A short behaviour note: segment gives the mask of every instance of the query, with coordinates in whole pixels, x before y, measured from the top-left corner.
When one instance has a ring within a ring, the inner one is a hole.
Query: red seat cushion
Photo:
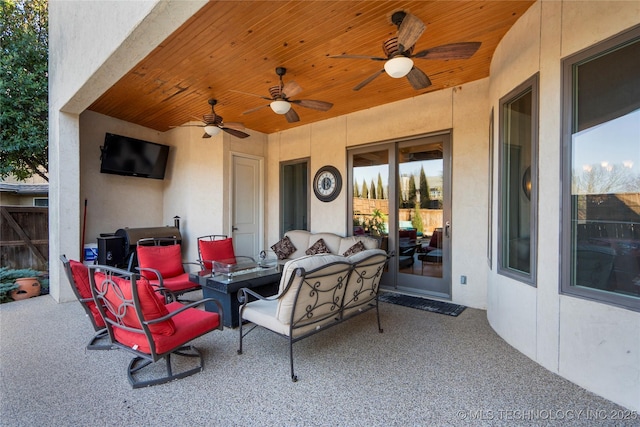
[[[88,299],[88,301],[82,302],[90,309],[96,325],[101,328],[105,326],[105,322],[102,318],[96,305],[92,298],[92,294],[90,288],[88,269],[84,264],[74,260],[69,260],[73,278],[73,281],[82,299]]]
[[[178,244],[166,246],[137,246],[137,253],[139,267],[146,268],[152,268],[158,270],[164,279],[177,276],[183,274],[185,271],[182,263],[181,246]],[[158,278],[155,273],[142,270],[141,274],[150,280]]]
[[[171,291],[171,292],[178,293],[182,292],[186,290],[199,287],[199,285],[190,281],[189,278],[189,273],[184,273],[174,277],[163,277],[163,286]],[[159,285],[159,280],[148,280],[153,285]]]
[[[212,261],[216,261],[227,260],[227,263],[231,264],[235,264],[235,256],[232,239],[231,237],[226,239],[214,240],[210,241],[206,240],[199,240],[199,246],[200,254],[206,269],[212,269]]]
[[[124,326],[142,330],[135,308],[131,305],[132,297],[131,281],[129,280],[114,276],[110,278],[116,285],[111,284],[103,273],[95,273],[96,288],[103,294],[108,303],[108,316],[112,319],[116,318],[112,310],[118,313]],[[137,281],[138,294],[143,320],[153,320],[169,314],[167,308],[147,280],[143,278]],[[172,318],[149,326],[150,332],[154,335],[172,336],[175,332],[175,327]],[[114,333],[119,342],[130,345],[121,341],[118,337],[124,330],[114,326]],[[138,337],[136,341],[146,341],[144,333],[132,333]],[[106,287],[106,293],[103,292]],[[135,344],[141,345],[137,342]]]
[[[220,323],[220,318],[218,313],[205,311],[195,308],[191,308],[172,317],[173,322],[175,326],[175,333],[169,336],[165,335],[153,335],[153,337],[156,349],[156,353],[160,354],[168,352],[184,344],[201,335],[217,328]],[[138,345],[137,350],[147,353],[151,352],[149,345],[141,334],[118,329],[115,334],[118,341],[131,347]],[[182,303],[174,302],[166,306],[169,312],[173,312],[183,307]]]

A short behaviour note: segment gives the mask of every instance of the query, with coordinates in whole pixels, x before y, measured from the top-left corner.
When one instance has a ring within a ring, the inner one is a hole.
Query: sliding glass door
[[[450,269],[450,133],[436,135],[350,150],[349,160],[350,186],[352,193],[350,208],[352,214],[354,234],[367,234],[380,239],[382,248],[395,251],[395,255],[383,280],[383,286],[405,293],[423,294],[450,299],[451,278]]]

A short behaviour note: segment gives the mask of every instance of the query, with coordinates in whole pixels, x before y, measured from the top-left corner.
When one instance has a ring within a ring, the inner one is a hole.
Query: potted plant
[[[7,267],[0,267],[0,303],[8,302],[12,300],[20,300],[40,295],[41,291],[41,285],[39,278],[43,276],[41,272],[31,269],[11,269]]]
[[[374,209],[371,215],[371,219],[369,220],[368,225],[369,231],[371,235],[382,236],[385,232],[385,215],[378,209]]]

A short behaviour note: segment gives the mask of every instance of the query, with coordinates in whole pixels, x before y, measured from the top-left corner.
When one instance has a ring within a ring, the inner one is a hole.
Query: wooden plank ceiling
[[[491,58],[499,41],[514,23],[532,5],[533,1],[477,1],[212,1],[205,6],[90,106],[89,110],[161,131],[195,120],[210,112],[208,98],[218,99],[215,111],[228,122],[243,122],[247,127],[267,134],[474,81],[488,76]],[[415,45],[414,52],[444,44],[473,41],[482,43],[480,49],[468,60],[433,60],[415,59],[415,65],[429,76],[433,85],[418,92],[412,88],[406,78],[394,79],[383,73],[360,91],[352,91],[353,87],[382,68],[383,63],[364,59],[335,59],[328,56],[346,54],[383,56],[382,43],[397,34],[397,28],[389,18],[396,10],[404,10],[422,19],[427,28]],[[328,101],[335,105],[326,112],[295,106],[301,121],[291,124],[267,107],[248,114],[242,113],[269,102],[258,97],[237,93],[233,90],[269,97],[269,87],[279,84],[275,67],[287,67],[284,83],[293,80],[303,88],[302,93],[292,98]]]

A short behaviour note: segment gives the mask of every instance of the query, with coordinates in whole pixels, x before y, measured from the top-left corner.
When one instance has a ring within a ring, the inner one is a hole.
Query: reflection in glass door
[[[450,298],[451,279],[450,267],[450,136],[449,133],[350,151],[350,161],[351,183],[352,191],[353,234],[367,234],[379,238],[384,249],[395,251],[396,255],[391,261],[389,270],[383,279],[383,286],[402,292]]]

